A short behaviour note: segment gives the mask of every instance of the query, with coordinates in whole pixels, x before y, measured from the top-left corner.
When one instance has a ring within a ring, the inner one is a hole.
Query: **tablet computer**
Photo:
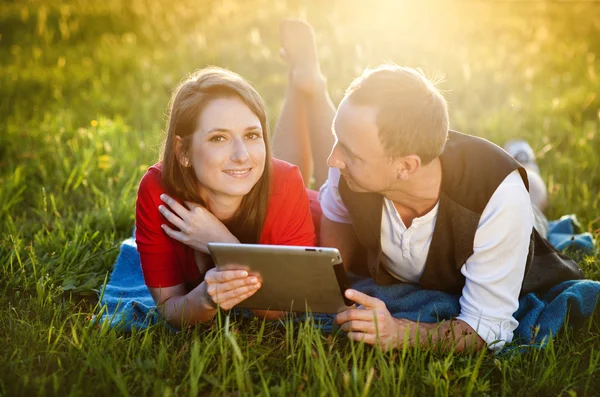
[[[339,251],[334,248],[244,244],[208,243],[208,249],[218,270],[246,270],[262,279],[262,286],[254,295],[240,303],[236,307],[252,309],[302,312],[325,313],[334,314],[346,309],[353,303],[344,297],[345,290],[350,288]]]

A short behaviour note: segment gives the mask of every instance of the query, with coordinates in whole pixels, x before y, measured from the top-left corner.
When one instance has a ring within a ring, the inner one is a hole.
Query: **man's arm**
[[[458,352],[471,349],[477,351],[485,347],[486,343],[466,322],[454,319],[437,323],[420,323],[405,319],[392,317],[384,302],[355,290],[346,290],[346,297],[356,302],[360,306],[344,311],[336,316],[336,322],[340,325],[341,329],[347,332],[349,339],[379,346],[385,350],[402,347],[406,343],[409,347],[422,346],[429,346],[446,351],[453,350]]]
[[[459,300],[461,312],[457,318],[469,324],[488,344],[492,350],[498,350],[506,343],[511,341],[519,322],[512,316],[519,306],[519,295],[524,275],[533,224],[533,214],[529,195],[517,171],[513,171],[502,183],[493,194],[483,212],[475,235],[473,253],[462,267],[461,272],[465,277],[465,285]]]
[[[399,319],[404,324],[400,324],[400,331],[407,327],[411,336],[410,345],[432,346],[445,351],[453,350],[457,352],[461,352],[467,350],[478,351],[486,347],[486,343],[468,323],[458,319],[447,320],[440,323],[417,323],[409,320]]]

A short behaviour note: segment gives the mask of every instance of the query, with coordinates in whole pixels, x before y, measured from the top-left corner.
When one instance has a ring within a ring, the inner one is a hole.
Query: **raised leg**
[[[314,34],[311,27],[303,21],[287,19],[280,24],[280,31],[282,46],[281,55],[289,63],[289,78],[285,101],[276,127],[273,148],[276,156],[299,166],[306,184],[310,186],[311,174],[313,174],[315,187],[320,187],[327,178],[328,169],[326,161],[334,142],[331,126],[335,113],[335,108],[328,94],[325,79],[321,73],[318,61]]]
[[[293,85],[290,78],[283,105],[275,129],[273,141],[273,154],[278,158],[289,162],[298,166],[306,186],[310,186],[313,167],[313,160],[311,150],[311,146],[306,117],[305,105],[301,94]]]

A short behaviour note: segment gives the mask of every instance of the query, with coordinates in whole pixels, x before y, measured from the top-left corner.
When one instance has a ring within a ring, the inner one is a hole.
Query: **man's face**
[[[346,180],[350,189],[357,192],[373,192],[382,193],[389,189],[397,180],[397,171],[390,156],[386,154],[379,139],[378,130],[376,123],[377,110],[373,107],[356,105],[344,98],[338,108],[333,125],[336,141],[328,160],[329,167],[338,168]]]

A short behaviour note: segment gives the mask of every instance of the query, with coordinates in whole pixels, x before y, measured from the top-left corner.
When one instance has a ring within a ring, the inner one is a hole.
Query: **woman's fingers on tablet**
[[[205,275],[206,284],[218,286],[219,290],[224,291],[231,290],[244,285],[250,285],[258,283],[261,281],[258,277],[250,275],[250,277],[246,271],[216,271],[212,269]]]
[[[225,270],[221,271],[214,269],[209,270],[205,276],[205,280],[210,283],[223,283],[237,279],[248,278],[248,272],[244,270]]]
[[[260,279],[254,275],[249,276],[247,271],[243,270],[229,270],[219,271],[215,269],[211,269],[206,273],[205,280],[207,284],[207,292],[210,296],[212,300],[224,309],[228,310],[237,304],[251,296],[260,288],[262,284]]]
[[[218,291],[222,293],[246,286],[252,286],[259,283],[259,281],[256,277],[248,276],[249,277],[234,279],[234,280],[218,284]]]
[[[255,277],[258,281],[258,282],[262,283],[263,281],[262,276],[257,272],[249,272],[249,277]]]
[[[221,289],[221,286],[208,286],[208,292],[215,302],[225,302],[231,299],[233,299],[248,292],[253,291],[253,292],[259,289],[261,285],[260,283],[256,283],[248,285],[244,285],[231,289],[227,290]]]
[[[230,307],[230,308],[242,302],[250,297],[255,294],[258,289],[258,288],[251,290],[242,294],[231,300],[226,303],[231,306]]]
[[[253,285],[245,286],[224,293],[213,299],[224,309],[228,310],[251,296],[260,288],[260,284]]]

